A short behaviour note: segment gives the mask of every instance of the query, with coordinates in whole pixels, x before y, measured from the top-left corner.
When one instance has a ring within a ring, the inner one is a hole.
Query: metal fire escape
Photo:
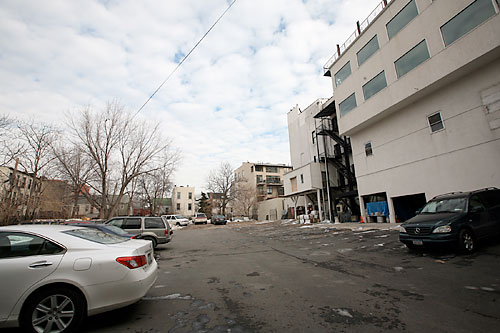
[[[316,125],[316,135],[323,138],[323,152],[318,151],[320,162],[333,165],[337,172],[338,184],[330,184],[329,189],[330,196],[334,205],[338,202],[343,202],[350,210],[353,215],[360,215],[360,210],[356,199],[358,195],[354,170],[351,166],[350,157],[352,150],[349,137],[344,136],[340,136],[339,133],[334,101],[331,99],[331,103],[325,106],[321,112],[314,116]],[[327,140],[334,141],[327,144]],[[329,187],[324,183],[324,188]]]

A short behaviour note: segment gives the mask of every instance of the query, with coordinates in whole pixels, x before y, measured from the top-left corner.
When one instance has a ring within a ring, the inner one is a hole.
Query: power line
[[[194,46],[183,58],[173,70],[167,77],[158,87],[146,101],[136,112],[134,116],[138,114],[148,103],[163,86],[173,75],[184,62],[197,47],[204,39],[221,19],[237,0],[233,0],[230,4],[226,9],[218,18],[201,38]]]

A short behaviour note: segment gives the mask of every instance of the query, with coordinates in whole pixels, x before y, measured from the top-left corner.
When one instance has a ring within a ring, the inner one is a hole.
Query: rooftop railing
[[[324,73],[329,72],[330,68],[337,60],[349,47],[361,34],[378,16],[388,4],[394,0],[382,0],[377,6],[369,15],[365,20],[361,22],[357,21],[356,24],[357,28],[348,38],[342,45],[337,44],[337,48],[334,54],[327,62],[324,66]]]

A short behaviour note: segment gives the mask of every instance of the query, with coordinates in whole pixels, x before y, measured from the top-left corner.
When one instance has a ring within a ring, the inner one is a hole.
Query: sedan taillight
[[[165,229],[165,235],[168,236],[169,232],[169,230],[167,229]]]
[[[146,265],[146,258],[145,254],[140,256],[136,256],[120,257],[116,259],[117,262],[129,268],[129,269],[133,269],[141,267],[145,265]]]

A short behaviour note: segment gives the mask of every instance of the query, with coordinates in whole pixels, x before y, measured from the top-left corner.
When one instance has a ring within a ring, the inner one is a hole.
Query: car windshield
[[[79,229],[65,231],[64,233],[80,238],[90,241],[102,244],[112,244],[121,243],[127,241],[128,239],[102,231],[97,229],[91,228],[83,228]]]
[[[466,206],[467,202],[466,198],[450,198],[448,199],[439,199],[428,202],[424,207],[421,212],[422,213],[459,213],[465,211]]]
[[[176,217],[175,215],[176,219],[184,219],[186,218],[180,215],[176,215]]]
[[[207,216],[203,213],[199,213],[198,215],[197,213],[197,217],[205,217]]]

